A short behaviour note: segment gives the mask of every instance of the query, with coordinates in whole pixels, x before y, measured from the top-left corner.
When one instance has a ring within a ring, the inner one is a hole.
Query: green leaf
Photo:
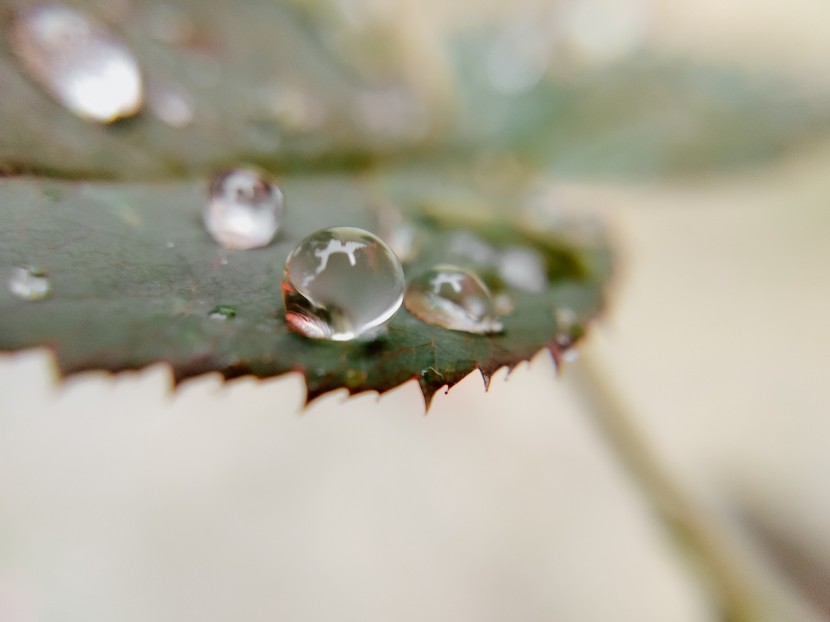
[[[305,374],[309,399],[342,386],[354,393],[369,390],[385,391],[415,377],[428,401],[441,386],[451,386],[476,368],[487,378],[499,367],[511,367],[547,346],[556,358],[582,336],[587,323],[603,305],[603,289],[610,272],[610,254],[601,240],[578,243],[561,233],[537,231],[509,224],[512,218],[470,193],[450,192],[456,199],[445,204],[413,199],[415,188],[439,186],[437,178],[428,184],[424,173],[378,176],[315,175],[286,177],[281,182],[289,207],[283,232],[270,247],[252,251],[231,251],[218,247],[199,223],[205,189],[202,183],[131,184],[66,182],[27,178],[9,179],[0,183],[0,263],[7,279],[12,266],[38,266],[49,274],[53,295],[39,302],[20,299],[5,287],[0,290],[0,350],[14,350],[41,345],[52,347],[64,374],[92,369],[135,369],[157,361],[169,361],[178,380],[214,370],[229,378],[245,374],[268,377],[294,370]],[[407,222],[415,223],[420,249],[419,257],[405,268],[409,278],[427,264],[466,259],[451,250],[452,236],[474,234],[498,249],[518,245],[536,250],[544,259],[550,284],[536,294],[512,287],[486,266],[467,259],[466,264],[481,270],[493,287],[512,298],[514,310],[504,317],[504,334],[485,336],[460,333],[425,324],[401,308],[382,337],[370,342],[328,343],[308,339],[287,331],[279,288],[285,257],[298,241],[319,227],[346,224],[378,231],[380,211],[366,208],[381,203],[403,207]]]
[[[618,178],[649,178],[725,172],[753,166],[777,158],[830,132],[830,112],[826,93],[782,76],[643,54],[609,66],[587,67],[581,70],[553,69],[533,87],[517,93],[500,92],[488,79],[486,59],[492,33],[463,38],[455,47],[453,57],[464,114],[460,117],[468,143],[485,146],[491,152],[514,153],[524,162],[563,177]]]
[[[721,171],[774,157],[830,128],[826,100],[773,78],[642,57],[602,69],[548,65],[538,81],[510,94],[499,90],[486,76],[494,39],[493,32],[463,33],[436,51],[419,46],[396,21],[351,20],[339,3],[249,0],[218,5],[197,0],[178,0],[154,7],[80,1],[130,44],[145,74],[149,103],[139,116],[104,127],[75,118],[25,76],[7,44],[0,47],[0,172],[35,175],[0,180],[0,271],[11,279],[16,268],[33,267],[49,273],[51,297],[26,301],[0,286],[0,351],[49,345],[65,374],[90,369],[135,369],[157,361],[169,361],[178,380],[206,372],[267,377],[294,370],[305,374],[309,398],[337,388],[384,391],[415,378],[427,398],[478,368],[486,381],[497,368],[514,365],[547,347],[557,359],[583,335],[590,320],[602,308],[611,262],[607,242],[600,233],[526,220],[517,210],[538,171],[564,176],[647,176]],[[366,344],[310,341],[286,330],[279,285],[285,257],[298,241],[316,229],[339,225],[358,226],[387,235],[395,225],[404,227],[416,252],[405,267],[408,279],[435,263],[461,263],[475,270],[500,297],[511,302],[501,334],[480,337],[426,325],[401,309],[383,336]],[[219,249],[199,222],[208,177],[215,169],[255,162],[279,174],[288,202],[287,223],[273,245],[255,252]],[[541,290],[507,279],[496,258],[515,248],[532,250],[545,269]],[[193,123],[174,128],[154,114],[153,98],[171,86],[192,99]],[[496,250],[481,256],[462,247],[470,241]]]
[[[428,142],[441,117],[424,90],[418,90],[402,72],[360,72],[351,59],[325,43],[343,30],[330,21],[315,23],[292,3],[251,0],[218,4],[180,0],[155,6],[138,3],[115,20],[106,13],[107,4],[88,2],[89,14],[110,22],[112,30],[127,41],[144,73],[147,105],[141,114],[105,127],[75,117],[26,76],[8,44],[0,48],[0,170],[80,178],[147,179],[192,175],[236,164],[240,158],[285,170],[358,166]],[[192,102],[193,123],[173,128],[154,114],[153,100],[172,89]],[[391,41],[376,38],[362,41],[381,59],[395,59]],[[158,39],[175,17],[188,24],[180,39]]]
[[[162,5],[169,13],[158,14],[158,6],[135,6],[119,16],[107,14],[107,4],[90,1],[83,3],[129,43],[145,73],[149,104],[169,87],[185,93],[193,104],[193,123],[172,128],[155,115],[151,104],[139,116],[104,127],[75,118],[25,76],[7,44],[0,49],[0,170],[66,177],[132,180],[202,175],[244,160],[282,171],[357,169],[395,159],[469,159],[485,154],[514,154],[527,163],[558,175],[633,177],[710,172],[762,162],[830,130],[830,114],[825,97],[779,77],[641,55],[613,65],[576,70],[556,57],[537,85],[517,93],[500,92],[488,77],[488,64],[499,36],[493,29],[462,33],[437,50],[418,49],[417,72],[408,69],[403,27],[396,24],[352,25],[337,3],[248,0],[219,5],[193,0],[176,0]],[[159,38],[159,21],[180,19],[189,25],[178,39]]]

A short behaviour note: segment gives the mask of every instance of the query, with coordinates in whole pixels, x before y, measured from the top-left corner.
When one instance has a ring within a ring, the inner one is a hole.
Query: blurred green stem
[[[581,361],[569,369],[579,397],[608,441],[639,484],[661,520],[680,544],[689,550],[704,580],[712,590],[725,622],[821,622],[822,618],[805,603],[740,540],[732,528],[695,498],[660,458],[640,431],[636,417],[614,382],[608,369],[586,352]]]

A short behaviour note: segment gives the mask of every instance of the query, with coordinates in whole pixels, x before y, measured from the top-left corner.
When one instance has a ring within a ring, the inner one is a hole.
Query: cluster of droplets
[[[416,317],[425,322],[453,330],[477,334],[500,333],[502,327],[494,300],[486,285],[470,270],[450,265],[438,265],[414,278],[407,287],[401,263],[395,251],[376,235],[355,227],[334,227],[315,232],[300,242],[289,255],[285,264],[281,286],[286,312],[285,321],[293,331],[310,338],[340,341],[371,338],[383,330],[385,325],[403,304]],[[281,227],[285,212],[283,194],[266,173],[250,168],[238,168],[218,174],[213,178],[203,212],[205,226],[215,240],[225,248],[250,249],[268,245]],[[210,317],[219,320],[231,319],[236,311],[220,305],[210,312]]]

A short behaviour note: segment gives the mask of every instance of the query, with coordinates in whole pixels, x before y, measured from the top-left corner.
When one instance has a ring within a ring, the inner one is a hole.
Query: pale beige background
[[[304,391],[297,376],[259,383],[243,379],[224,386],[212,375],[188,383],[172,397],[163,366],[114,378],[89,373],[57,386],[46,354],[29,353],[0,356],[0,621],[58,621],[371,620],[696,622],[716,619],[703,591],[579,405],[566,370],[558,381],[544,353],[508,377],[498,374],[486,395],[478,377],[470,377],[446,396],[439,394],[428,418],[414,384],[383,397],[328,395],[299,415]],[[682,480],[721,508],[747,507],[791,540],[820,581],[830,568],[830,364],[830,288],[826,274],[830,258],[830,144],[818,144],[776,164],[732,178],[621,186],[556,183],[561,195],[601,206],[609,213],[626,259],[613,306],[587,347],[609,365],[659,453]],[[830,5],[820,0],[705,2],[654,1],[645,43],[674,51],[773,67],[821,85],[830,53]],[[607,0],[595,6],[626,6]]]

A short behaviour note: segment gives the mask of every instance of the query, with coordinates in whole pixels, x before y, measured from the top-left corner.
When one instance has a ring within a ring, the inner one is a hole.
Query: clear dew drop
[[[17,267],[12,270],[8,283],[8,287],[12,294],[24,300],[31,301],[35,301],[42,300],[49,297],[52,292],[52,287],[47,273],[41,269],[29,267],[27,268]]]
[[[217,305],[208,314],[209,318],[214,320],[221,321],[230,320],[236,317],[236,307],[231,305]]]
[[[576,339],[574,332],[577,326],[578,315],[573,309],[566,307],[558,307],[554,309],[554,315],[557,325],[557,333],[554,339],[561,352],[561,359],[565,362],[573,362],[577,360],[579,355],[578,350],[573,346]]]
[[[405,282],[403,271],[399,260],[388,246],[374,234],[354,227],[336,227],[319,231],[305,238],[292,252],[286,261],[282,284],[282,291],[286,309],[286,322],[292,330],[310,338],[344,341],[376,336],[401,305]]]
[[[512,286],[525,291],[537,293],[542,291],[547,285],[547,278],[545,261],[541,255],[533,249],[522,247],[510,247],[501,252],[498,262],[498,268],[499,274],[505,282]]]
[[[285,211],[284,198],[280,190],[269,176],[258,170],[250,168],[237,168],[217,174],[211,182],[207,201],[203,213],[203,220],[206,228],[217,242],[226,248],[239,249],[251,249],[268,245],[279,230]]]
[[[487,334],[501,332],[504,328],[498,318],[493,299],[487,286],[473,273],[463,268],[451,265],[438,265],[423,273],[411,281],[405,295],[404,304],[408,311],[426,323],[437,325],[448,329],[479,334]]]
[[[143,97],[142,79],[136,60],[127,47],[94,18],[60,3],[45,2],[28,7],[14,16],[10,32],[10,44],[23,67],[31,77],[64,106],[80,117],[104,123],[135,114],[141,108]]]

